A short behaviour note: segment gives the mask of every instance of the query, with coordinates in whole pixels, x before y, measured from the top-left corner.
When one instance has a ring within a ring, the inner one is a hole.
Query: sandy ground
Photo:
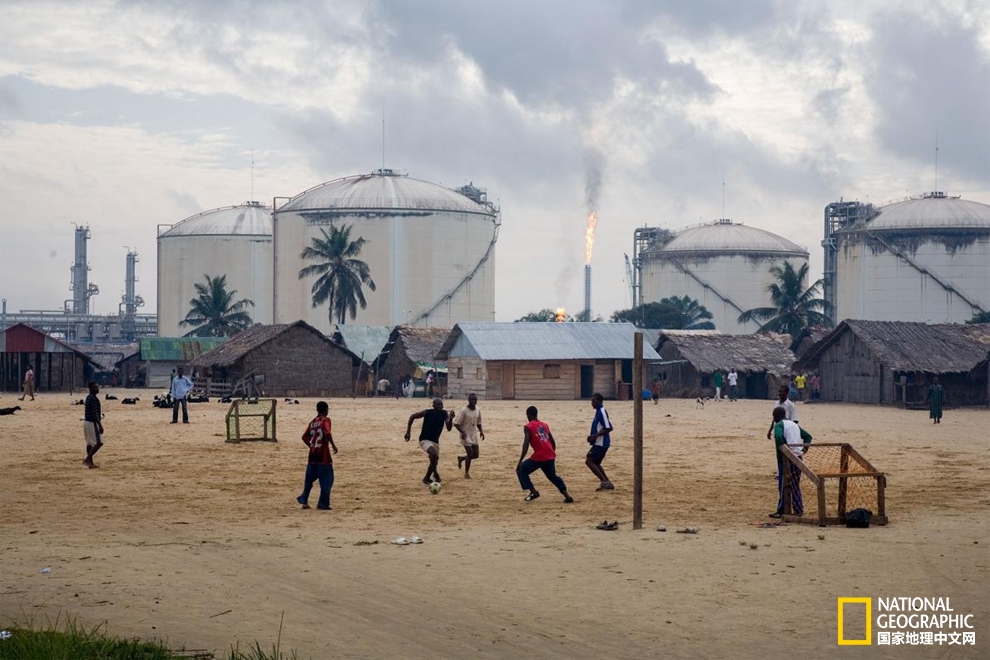
[[[434,497],[420,482],[427,461],[415,442],[402,442],[406,416],[423,406],[422,400],[331,400],[338,453],[332,511],[301,510],[293,500],[300,490],[306,453],[299,437],[316,404],[279,405],[279,443],[225,444],[222,433],[226,406],[216,403],[192,405],[190,425],[169,425],[169,413],[150,407],[150,393],[114,390],[116,396],[141,395],[138,407],[104,400],[106,443],[95,471],[84,468],[80,408],[65,394],[43,395],[13,416],[0,417],[0,624],[71,616],[127,636],[164,638],[175,647],[222,650],[235,643],[274,643],[281,623],[281,646],[307,657],[744,658],[822,657],[856,652],[836,647],[837,596],[943,596],[960,612],[975,613],[977,647],[872,647],[868,657],[987,657],[990,646],[990,447],[988,410],[948,411],[942,426],[932,427],[925,413],[846,405],[799,405],[800,418],[818,442],[849,441],[890,477],[887,497],[890,526],[865,530],[797,525],[767,529],[756,525],[776,503],[772,445],[765,437],[771,402],[720,403],[697,409],[694,401],[672,400],[646,405],[645,528],[632,530],[631,402],[608,403],[617,430],[606,465],[618,490],[595,493],[596,482],[583,464],[591,408],[587,402],[543,402],[540,411],[560,442],[558,468],[578,502],[566,506],[539,473],[535,477],[544,497],[526,504],[514,475],[526,402],[480,402],[488,435],[469,482],[456,469],[454,435],[442,438],[443,491]],[[416,534],[426,539],[422,545],[397,547],[390,540]],[[596,531],[596,522],[619,519],[618,532]],[[700,527],[698,535],[675,534],[675,527]],[[17,404],[8,394],[0,406]]]

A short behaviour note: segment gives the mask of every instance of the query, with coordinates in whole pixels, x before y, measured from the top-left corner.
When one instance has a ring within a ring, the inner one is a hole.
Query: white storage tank
[[[172,337],[186,335],[192,328],[179,325],[190,310],[190,300],[196,297],[195,284],[205,282],[205,278],[226,275],[227,291],[236,291],[235,300],[247,298],[256,304],[246,309],[255,323],[272,324],[273,274],[273,247],[271,213],[269,208],[256,202],[247,202],[241,205],[219,208],[194,215],[174,225],[159,225],[158,246],[158,295],[157,312],[159,336]]]
[[[317,277],[299,278],[299,271],[313,262],[302,259],[301,252],[329,226],[351,226],[351,241],[362,237],[366,242],[358,258],[368,264],[376,292],[364,287],[367,309],[358,308],[356,319],[346,318],[345,322],[363,325],[410,325],[450,327],[459,322],[491,321],[494,313],[494,252],[500,221],[498,209],[488,201],[485,191],[470,185],[454,190],[382,169],[369,174],[333,180],[299,194],[277,208],[273,216],[275,267],[275,323],[287,323],[301,319],[327,333],[332,330],[329,303],[313,308],[311,289]]]
[[[932,323],[960,323],[972,318],[974,312],[990,310],[990,206],[936,192],[881,207],[870,217],[839,228],[833,235],[837,259],[835,278],[837,321],[848,318],[883,321],[910,321]]]
[[[697,300],[714,315],[713,322],[718,331],[729,334],[745,334],[754,332],[762,325],[755,321],[740,325],[737,320],[741,313],[753,308],[772,306],[767,289],[775,280],[769,272],[771,267],[782,265],[786,259],[797,270],[808,263],[809,254],[807,250],[776,234],[725,219],[681,230],[670,238],[668,232],[656,232],[661,240],[645,248],[639,253],[642,302],[655,302],[668,297],[689,297]]]

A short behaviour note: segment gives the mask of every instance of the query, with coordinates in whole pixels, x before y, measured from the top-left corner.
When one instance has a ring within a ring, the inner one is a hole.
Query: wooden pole
[[[642,529],[643,459],[643,402],[642,398],[643,382],[643,332],[635,332],[634,337],[633,385],[633,423],[634,461],[633,529],[638,530]]]

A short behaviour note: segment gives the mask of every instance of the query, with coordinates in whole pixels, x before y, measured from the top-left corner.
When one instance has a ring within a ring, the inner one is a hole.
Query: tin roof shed
[[[484,360],[514,361],[624,359],[633,359],[635,326],[627,323],[462,323],[455,326],[446,339],[437,354],[437,359],[445,360],[451,357],[478,357]],[[643,356],[645,360],[660,360],[659,354],[644,339]]]

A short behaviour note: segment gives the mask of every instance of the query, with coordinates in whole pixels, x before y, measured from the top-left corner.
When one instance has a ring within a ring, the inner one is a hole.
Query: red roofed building
[[[28,366],[33,367],[35,374],[35,388],[37,392],[54,391],[66,391],[85,388],[90,373],[92,360],[89,356],[61,341],[25,324],[17,324],[0,331],[0,391],[20,392]]]

